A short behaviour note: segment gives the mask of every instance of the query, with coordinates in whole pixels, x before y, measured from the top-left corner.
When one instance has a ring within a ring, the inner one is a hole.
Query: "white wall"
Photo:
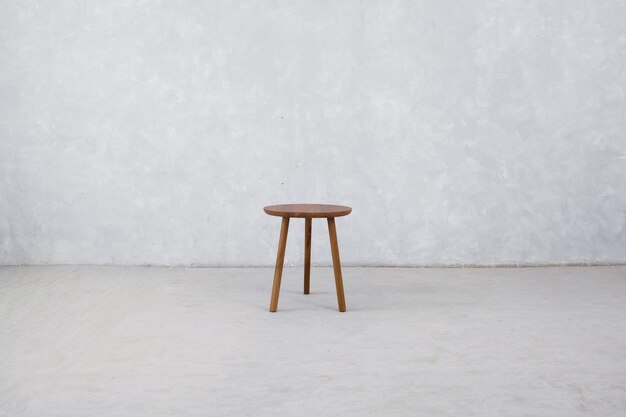
[[[0,0],[0,264],[92,263],[101,264],[270,265],[274,262],[280,219],[264,215],[263,205],[287,202],[325,202],[352,205],[354,212],[337,223],[344,264],[374,265],[626,262],[626,1],[354,1],[181,1],[41,2]],[[326,224],[314,221],[314,262],[325,264],[330,260]],[[293,220],[287,257],[290,264],[301,262],[303,222]]]

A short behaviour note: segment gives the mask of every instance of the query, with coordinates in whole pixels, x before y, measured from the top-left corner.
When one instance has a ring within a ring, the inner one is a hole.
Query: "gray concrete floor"
[[[268,268],[229,269],[142,268],[138,267],[1,267],[0,272],[0,416],[544,416],[626,416],[626,267],[483,269],[414,269],[344,268],[348,313],[337,313],[331,268],[315,268],[312,273],[312,295],[301,295],[302,269],[285,269],[278,314],[267,313],[273,270]]]

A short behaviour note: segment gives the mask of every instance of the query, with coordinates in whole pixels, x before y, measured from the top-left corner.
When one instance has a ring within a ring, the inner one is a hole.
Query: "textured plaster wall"
[[[274,261],[280,220],[263,214],[263,205],[287,202],[326,202],[352,205],[354,214],[337,222],[344,264],[377,265],[626,262],[626,1],[492,1],[9,1],[0,2],[0,264],[86,263],[196,265],[271,265]],[[326,224],[316,220],[313,226],[313,261],[323,265],[330,261]],[[302,260],[303,221],[292,221],[286,262],[296,264]]]

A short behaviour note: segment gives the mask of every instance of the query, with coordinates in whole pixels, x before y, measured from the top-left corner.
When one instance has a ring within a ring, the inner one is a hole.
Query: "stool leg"
[[[339,311],[345,313],[346,309],[344,291],[342,277],[339,253],[335,223],[335,219],[329,216],[328,220],[328,224],[332,256],[338,303]]]
[[[289,223],[289,217],[283,217],[282,220],[280,236],[276,262],[274,278],[272,291],[270,305],[270,312],[276,312],[277,308],[283,267]]]
[[[304,266],[304,294],[310,294],[310,274],[311,252],[311,240],[312,218],[305,218],[305,243]]]

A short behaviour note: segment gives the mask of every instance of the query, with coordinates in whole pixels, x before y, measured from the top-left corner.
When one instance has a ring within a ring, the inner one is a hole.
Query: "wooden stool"
[[[349,207],[333,205],[317,204],[289,204],[264,207],[265,214],[282,217],[282,222],[272,291],[269,312],[276,312],[277,309],[288,230],[290,218],[305,218],[304,294],[309,294],[310,284],[311,233],[312,218],[327,218],[332,256],[338,304],[339,312],[345,312],[346,308],[335,223],[335,217],[348,215],[353,210]]]

